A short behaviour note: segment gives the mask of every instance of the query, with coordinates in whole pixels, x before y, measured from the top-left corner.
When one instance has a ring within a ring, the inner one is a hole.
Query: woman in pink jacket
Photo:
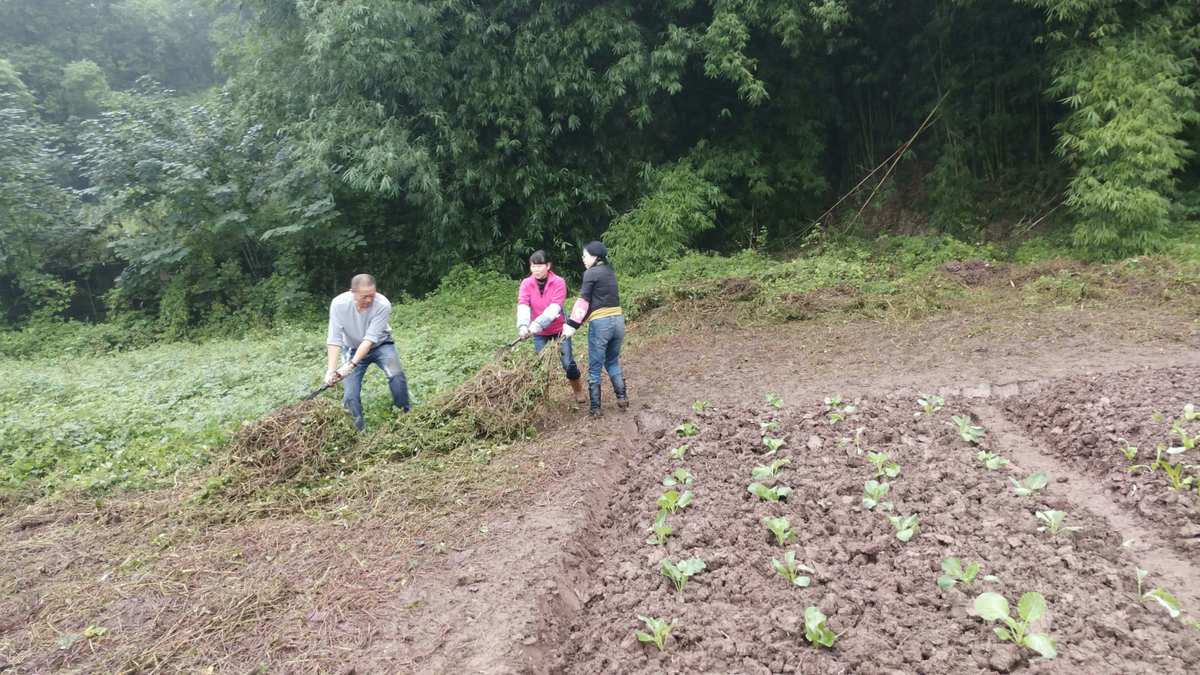
[[[530,276],[523,280],[519,288],[517,302],[517,324],[518,334],[521,339],[533,337],[535,351],[539,353],[551,341],[558,340],[562,364],[577,403],[586,403],[581,381],[581,374],[573,358],[571,337],[560,337],[564,323],[563,308],[567,294],[565,279],[553,273],[549,259],[544,251],[538,250],[529,257]]]

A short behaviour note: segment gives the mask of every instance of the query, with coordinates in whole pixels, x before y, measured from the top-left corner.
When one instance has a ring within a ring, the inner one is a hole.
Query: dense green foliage
[[[0,151],[0,324],[37,326],[55,317],[126,322],[171,338],[311,315],[354,271],[372,271],[390,288],[422,296],[457,263],[513,275],[531,249],[546,248],[560,261],[575,260],[581,242],[604,235],[627,272],[647,272],[690,251],[785,250],[833,231],[947,233],[972,242],[1025,236],[1033,224],[1069,231],[1072,254],[1101,258],[1151,251],[1197,216],[1200,10],[1192,0],[716,0],[472,3],[363,0],[354,3],[283,0],[10,0],[0,5]],[[821,214],[855,186],[859,189],[826,219]]]

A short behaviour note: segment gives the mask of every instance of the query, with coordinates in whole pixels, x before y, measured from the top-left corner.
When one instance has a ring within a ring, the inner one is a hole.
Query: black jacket
[[[588,312],[582,321],[576,322],[568,319],[567,323],[577,329],[594,312],[603,308],[620,307],[619,293],[616,275],[609,264],[599,262],[584,272],[579,297],[588,303]]]

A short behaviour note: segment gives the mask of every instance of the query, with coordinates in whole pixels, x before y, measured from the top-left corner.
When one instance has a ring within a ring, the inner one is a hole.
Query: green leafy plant
[[[667,522],[668,512],[661,510],[657,512],[655,520],[649,529],[653,533],[651,537],[647,539],[647,543],[651,545],[664,545],[671,534],[673,534],[673,528]]]
[[[856,412],[857,408],[844,402],[840,395],[835,395],[824,399],[824,404],[826,408],[828,419],[830,424],[836,424],[845,420],[847,416]]]
[[[815,574],[815,570],[810,567],[796,563],[795,551],[787,551],[784,555],[783,561],[772,559],[772,566],[774,570],[785,578],[792,585],[803,588],[809,587],[811,583],[811,577],[800,573]]]
[[[913,417],[919,417],[923,414],[929,416],[933,415],[944,407],[945,401],[943,397],[935,394],[920,394],[917,400],[920,410]]]
[[[774,460],[768,465],[756,465],[752,470],[752,478],[755,480],[764,480],[777,477],[782,467],[790,464],[790,458],[779,458]]]
[[[785,517],[767,517],[763,518],[762,522],[775,537],[776,544],[783,546],[795,540],[796,536],[795,532],[791,528],[790,521]]]
[[[674,621],[668,622],[662,619],[643,616],[639,615],[638,617],[645,625],[648,631],[636,630],[635,635],[639,642],[652,643],[661,651],[665,651],[665,642],[669,635],[676,625]]]
[[[1181,419],[1177,419],[1173,423],[1168,435],[1177,436],[1180,444],[1177,446],[1172,446],[1167,450],[1168,454],[1178,454],[1190,450],[1195,449],[1200,441],[1200,431],[1193,435],[1185,428]]]
[[[663,576],[667,577],[674,585],[678,593],[682,593],[688,580],[706,568],[704,561],[698,558],[693,558],[681,561],[677,564],[673,563],[668,559],[664,558],[660,564],[660,570]]]
[[[678,468],[662,480],[662,485],[668,487],[692,485],[693,481],[693,477],[690,471],[685,468]]]
[[[779,422],[771,420],[773,421],[759,422],[760,430],[765,433],[770,432],[775,432],[779,431],[780,427]]]
[[[773,454],[783,447],[785,440],[780,438],[764,437],[763,439],[763,443],[768,449],[768,454]]]
[[[1006,625],[994,627],[994,631],[998,638],[1029,649],[1048,659],[1053,659],[1057,655],[1055,641],[1048,635],[1030,632],[1032,625],[1045,614],[1046,604],[1043,596],[1036,592],[1027,592],[1019,598],[1017,619],[1011,618],[1009,603],[1003,596],[993,592],[985,592],[977,597],[974,602],[974,608],[979,616],[990,623],[1001,621]]]
[[[677,437],[693,437],[699,435],[699,428],[693,422],[687,422],[679,425],[674,430]]]
[[[684,444],[670,450],[669,454],[672,459],[678,460],[682,460],[690,448],[690,444]]]
[[[1124,439],[1119,439],[1120,444],[1120,450],[1125,458],[1130,462],[1134,461],[1138,453],[1138,448],[1130,444]]]
[[[890,461],[890,457],[887,453],[881,452],[867,452],[867,460],[874,466],[876,478],[885,476],[889,478],[896,478],[901,473],[901,468],[899,464]]]
[[[869,510],[873,510],[877,508],[884,510],[889,510],[893,508],[892,502],[882,501],[890,489],[890,484],[886,482],[882,482],[874,480],[869,480],[864,485],[864,495],[862,501],[863,506]]]
[[[1185,475],[1184,471],[1187,467],[1181,462],[1172,462],[1165,458],[1160,458],[1157,463],[1168,479],[1168,487],[1173,490],[1177,491],[1190,489],[1193,484],[1196,480],[1196,477],[1191,475]]]
[[[777,502],[788,497],[793,492],[792,488],[785,486],[779,486],[769,487],[757,482],[753,482],[747,488],[748,492],[768,502]]]
[[[973,583],[981,569],[979,562],[971,562],[964,568],[959,558],[950,557],[942,560],[941,567],[944,574],[937,579],[937,585],[944,590],[951,588],[959,582],[968,585]]]
[[[1141,593],[1141,584],[1146,578],[1147,572],[1143,569],[1139,569],[1138,574],[1138,594],[1141,598],[1141,602],[1152,601],[1164,609],[1171,615],[1171,619],[1178,619],[1183,612],[1183,609],[1174,594],[1160,586],[1156,586],[1153,590]]]
[[[919,521],[918,514],[913,514],[906,516],[889,516],[888,518],[896,531],[896,538],[903,542],[908,542],[919,531]]]
[[[1186,421],[1195,421],[1200,420],[1200,410],[1197,410],[1194,404],[1189,403],[1184,406],[1183,410],[1182,419]]]
[[[691,406],[692,410],[698,413],[702,412],[708,409],[711,405],[709,401],[705,400],[698,400],[693,402]]]
[[[691,504],[693,500],[693,493],[690,491],[686,491],[681,494],[675,490],[669,490],[661,495],[656,502],[659,508],[671,514],[675,513],[680,509],[684,508]]]
[[[827,618],[816,606],[810,606],[805,609],[804,617],[805,621],[805,637],[812,645],[832,648],[838,637],[827,627]]]
[[[781,408],[783,405],[783,400],[779,396],[773,393],[768,392],[765,397],[767,404],[777,409]]]
[[[1155,460],[1147,464],[1130,465],[1127,470],[1130,473],[1135,473],[1139,471],[1148,470],[1152,476],[1165,461],[1163,457],[1164,446],[1160,444],[1156,449],[1156,455]]]
[[[1061,532],[1069,532],[1081,529],[1077,527],[1065,527],[1064,524],[1067,514],[1065,512],[1053,510],[1037,511],[1035,516],[1043,525],[1038,528],[1039,531],[1045,531],[1055,536]]]
[[[961,438],[965,441],[972,444],[976,443],[983,438],[986,432],[982,427],[973,424],[972,419],[966,415],[956,415],[951,418],[954,425],[956,426]]]
[[[983,463],[986,469],[991,470],[996,470],[1010,464],[1009,460],[987,451],[981,450],[976,455],[977,459]]]
[[[1013,478],[1008,478],[1014,487],[1014,491],[1018,496],[1025,497],[1029,496],[1042,489],[1048,484],[1048,476],[1043,472],[1038,472],[1031,475],[1024,480],[1020,482]]]

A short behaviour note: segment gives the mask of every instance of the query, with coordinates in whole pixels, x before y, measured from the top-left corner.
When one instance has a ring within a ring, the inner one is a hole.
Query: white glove
[[[349,375],[357,366],[349,361],[348,361],[340,367],[336,372],[339,380],[343,379]]]
[[[568,339],[572,337],[577,329],[568,324],[563,327],[561,334],[563,338]]]
[[[521,325],[518,329],[518,337],[523,340],[529,337],[531,333],[530,329],[528,325]]]
[[[340,380],[341,378],[336,370],[331,369],[326,371],[324,378],[324,385],[328,387],[331,386]]]

